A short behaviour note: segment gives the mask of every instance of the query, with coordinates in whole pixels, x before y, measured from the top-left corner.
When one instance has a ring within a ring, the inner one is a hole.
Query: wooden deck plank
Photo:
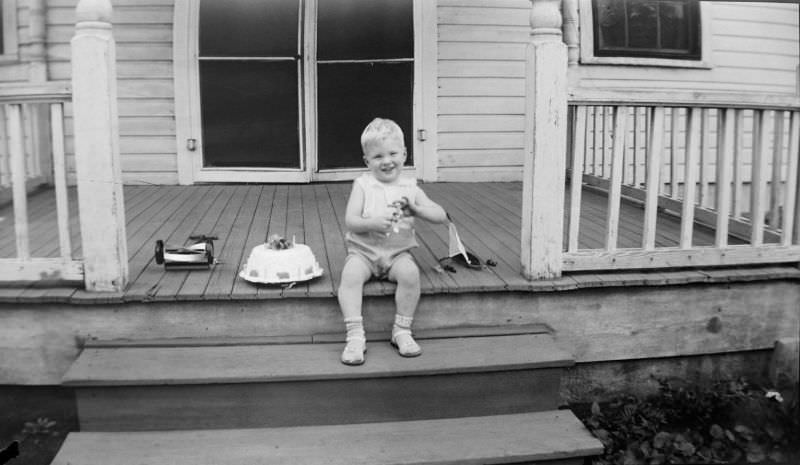
[[[484,245],[482,241],[469,230],[464,227],[469,216],[462,217],[460,208],[456,208],[454,202],[447,198],[446,193],[441,190],[441,185],[432,184],[425,187],[430,198],[438,203],[449,213],[458,230],[460,237],[466,248],[484,260],[491,257],[491,253]],[[491,289],[502,289],[506,287],[506,282],[500,278],[492,267],[480,270],[471,269],[456,265],[456,273],[451,273],[453,280],[457,282],[459,290],[479,291]],[[449,251],[449,233],[446,225],[424,225],[430,227],[425,230],[429,233],[433,232],[440,241],[440,245],[431,248],[433,250],[441,250],[446,257]],[[431,238],[429,244],[434,240],[434,236],[426,236]]]
[[[163,265],[156,264],[154,258],[154,246],[155,240],[163,240],[166,245],[183,245],[194,230],[199,220],[205,213],[221,192],[221,188],[207,189],[201,189],[194,190],[194,195],[160,227],[150,240],[152,249],[148,249],[147,244],[142,244],[138,253],[139,259],[136,263],[145,267],[137,276],[136,280],[129,286],[128,292],[132,295],[146,293],[146,299],[155,299],[162,287],[177,289],[178,284],[170,284],[176,282],[182,283],[186,276],[184,271],[173,271],[167,272]]]
[[[329,252],[327,245],[327,238],[323,231],[324,224],[322,220],[320,211],[321,203],[327,199],[327,195],[322,198],[317,198],[318,190],[310,186],[303,190],[303,222],[305,237],[305,244],[310,247],[316,259],[324,269],[322,276],[309,280],[307,284],[309,297],[330,297],[336,294],[328,263]]]
[[[450,273],[445,271],[439,263],[439,259],[447,255],[440,250],[434,250],[426,240],[426,235],[432,233],[426,228],[437,227],[424,221],[415,221],[415,230],[417,234],[417,239],[419,247],[411,251],[420,270],[421,278],[421,290],[422,294],[433,293],[450,292],[456,289],[457,285],[453,280]],[[425,235],[420,231],[429,231]],[[422,226],[418,223],[424,223]]]
[[[211,268],[211,276],[203,295],[204,300],[217,299],[230,299],[235,280],[239,279],[238,274],[243,262],[243,252],[246,247],[245,241],[256,215],[256,210],[263,186],[251,185],[246,186],[245,198],[236,216],[226,233],[222,230],[226,225],[220,224],[216,233],[220,239],[215,245],[215,259],[218,263]]]
[[[314,188],[318,205],[317,207],[321,222],[323,226],[322,231],[325,248],[325,258],[317,257],[321,265],[324,269],[324,273],[328,275],[331,281],[332,292],[336,295],[341,279],[341,273],[343,264],[347,254],[344,237],[340,228],[336,217],[334,213],[335,208],[329,187],[323,184],[316,184]]]
[[[37,222],[48,222],[55,224],[56,220],[55,207],[55,198],[51,190],[35,193],[26,197],[28,212],[27,216],[30,234],[31,236],[35,236]],[[15,215],[13,209],[13,204],[9,203],[0,210],[0,242],[0,256],[5,258],[16,257],[17,253],[16,246],[16,235],[15,228],[16,224]],[[30,237],[33,246],[35,242],[34,237]]]
[[[441,193],[441,203],[451,216],[458,229],[459,235],[466,249],[472,252],[483,260],[492,259],[497,262],[497,266],[488,268],[480,271],[488,271],[504,283],[509,284],[502,276],[511,276],[514,270],[519,273],[521,264],[518,246],[514,252],[515,244],[519,243],[519,238],[511,238],[500,229],[494,226],[494,222],[489,214],[476,207],[476,203],[471,199],[460,199],[456,196],[448,196]]]
[[[247,193],[246,186],[231,185],[233,186],[225,186],[223,196],[228,198],[226,203],[216,203],[208,212],[204,214],[195,231],[199,233],[218,235],[220,239],[216,241],[217,245],[225,240],[220,236],[228,233],[237,214],[242,207]],[[157,298],[173,299],[177,297],[183,300],[204,300],[206,290],[216,266],[210,269],[188,270],[180,273],[186,273],[186,279],[181,282],[179,288],[174,290],[165,287],[160,289]],[[165,294],[159,294],[163,290]]]
[[[217,243],[217,257],[226,254],[225,266],[204,273],[207,280],[199,279],[207,287],[188,293],[181,289],[189,272],[164,272],[163,267],[152,264],[154,240],[160,238],[182,243],[206,214],[211,201],[206,197],[223,188],[218,185],[178,186],[126,186],[126,225],[128,240],[130,284],[124,295],[125,300],[196,298],[216,299],[221,298],[254,299],[335,295],[346,253],[344,241],[344,211],[352,183],[343,182],[306,185],[262,185],[259,197],[242,196],[240,201],[232,201],[233,208],[242,209],[245,198],[250,213],[228,214],[222,222],[230,232]],[[448,253],[447,227],[418,221],[416,226],[420,245],[412,253],[420,266],[422,293],[432,293],[514,289],[535,291],[582,285],[574,280],[529,283],[519,275],[518,261],[521,200],[521,183],[496,183],[429,183],[421,186],[431,197],[453,213],[465,244],[483,259],[494,258],[501,265],[488,272],[457,268],[458,273],[438,273],[436,267],[438,258]],[[250,250],[274,232],[309,244],[326,272],[322,278],[287,289],[281,286],[253,285],[235,276]],[[57,256],[59,251],[56,232],[55,201],[52,191],[40,191],[30,197],[30,212],[42,212],[31,216],[31,250],[38,256]],[[579,249],[602,248],[607,201],[603,191],[585,187],[581,200]],[[96,301],[120,298],[112,295],[96,296],[69,286],[25,286],[6,283],[1,301]],[[640,248],[644,211],[638,203],[622,200],[618,247]],[[656,247],[677,246],[680,233],[680,217],[659,212],[656,231]],[[75,187],[70,189],[70,208],[75,213],[70,219],[74,256],[79,258],[81,250]],[[716,278],[694,272],[683,277],[658,278],[649,270],[646,281],[677,283]],[[692,240],[694,245],[713,245],[715,235],[711,228],[694,225]],[[365,295],[393,295],[395,284],[372,280],[365,287]],[[607,276],[606,285],[622,282],[642,282],[643,277],[635,277],[629,273],[624,276]],[[13,218],[8,217],[9,205],[0,209],[0,230],[13,229]],[[12,234],[4,236],[9,254],[16,253]],[[230,185],[234,191],[249,189],[244,185]],[[225,295],[226,281],[230,283],[230,294]],[[744,242],[731,237],[730,244]]]
[[[267,227],[266,239],[275,234],[281,235],[285,236],[289,189],[289,185],[277,185],[272,207]],[[283,286],[277,285],[259,284],[257,287],[257,294],[258,298],[281,298],[283,294]],[[285,238],[291,240],[290,236]]]
[[[513,216],[510,211],[503,208],[509,204],[509,197],[511,193],[508,189],[500,190],[492,189],[493,184],[481,185],[473,187],[463,184],[455,187],[461,199],[469,199],[469,203],[474,206],[483,218],[480,222],[483,226],[490,225],[494,227],[490,229],[489,235],[497,231],[495,237],[510,249],[514,258],[510,258],[511,262],[508,269],[499,268],[498,272],[502,274],[510,289],[525,289],[529,287],[530,282],[521,275],[521,249],[520,237],[521,219],[515,222],[510,218],[520,218],[518,214]],[[521,204],[519,212],[521,213]]]
[[[478,255],[482,260],[492,259],[497,262],[496,267],[491,268],[507,285],[515,288],[526,287],[529,282],[521,274],[521,268],[519,230],[515,234],[499,226],[497,218],[501,216],[495,212],[491,205],[484,202],[484,190],[479,186],[469,186],[473,193],[455,190],[463,195],[452,196],[463,200],[457,203],[460,210],[469,221],[463,221],[467,226],[464,232],[459,229],[460,235],[469,237],[470,232],[482,242],[490,254],[484,256]],[[459,186],[454,186],[457,190]]]
[[[303,201],[304,193],[308,190],[306,186],[302,186],[294,184],[289,186],[286,221],[283,236],[290,241],[295,238],[298,243],[305,243],[307,239],[304,224]],[[299,282],[292,285],[284,287],[283,294],[284,297],[308,297],[309,287],[309,282]]]
[[[276,190],[276,185],[265,185],[262,191],[255,211],[253,220],[244,243],[244,247],[240,261],[240,266],[243,266],[253,248],[266,242],[269,220],[272,213]],[[251,283],[240,278],[235,280],[232,288],[231,295],[231,299],[249,299],[257,297],[259,285]]]
[[[157,291],[165,272],[163,265],[157,265],[154,260],[154,245],[156,240],[163,240],[167,244],[183,244],[187,237],[177,237],[174,231],[180,227],[181,221],[175,221],[176,217],[183,221],[192,209],[185,209],[184,205],[193,198],[197,199],[202,188],[197,189],[183,189],[178,191],[164,190],[164,199],[156,202],[163,207],[155,209],[158,213],[152,219],[143,214],[136,221],[146,221],[129,239],[129,264],[131,283],[126,291],[126,299],[133,300],[151,300]],[[169,224],[170,228],[165,228],[163,224]]]
[[[28,225],[30,233],[29,240],[30,257],[55,257],[60,255],[59,237],[58,233],[54,191],[51,189],[37,192],[28,197]],[[5,258],[16,257],[16,240],[14,230],[14,223],[13,212],[4,213],[0,210],[0,234],[0,256]],[[70,210],[73,214],[77,214],[77,210],[72,204]]]

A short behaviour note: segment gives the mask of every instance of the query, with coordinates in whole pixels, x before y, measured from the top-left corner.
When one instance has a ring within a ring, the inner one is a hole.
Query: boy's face
[[[395,137],[391,137],[376,141],[367,145],[364,156],[364,160],[367,166],[373,174],[375,178],[382,182],[389,183],[396,181],[399,177],[406,159],[406,150],[402,141]]]

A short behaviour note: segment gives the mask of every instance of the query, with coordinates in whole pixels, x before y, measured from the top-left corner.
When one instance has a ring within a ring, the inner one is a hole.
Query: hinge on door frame
[[[418,129],[418,140],[421,141],[425,141],[427,138],[427,133],[425,129]]]
[[[186,141],[186,146],[187,150],[191,151],[195,151],[196,150],[196,146],[197,140],[193,138],[188,138]]]

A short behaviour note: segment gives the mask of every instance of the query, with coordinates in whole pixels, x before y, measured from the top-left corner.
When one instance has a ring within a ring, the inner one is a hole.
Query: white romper
[[[388,233],[374,232],[359,233],[347,232],[345,237],[348,250],[348,260],[355,256],[363,260],[370,268],[375,277],[384,278],[393,264],[404,255],[408,255],[409,250],[418,246],[415,235],[414,226],[414,218],[410,216],[400,216]],[[397,207],[391,206],[393,202],[400,201],[405,197],[409,203],[416,203],[417,194],[420,190],[414,178],[401,177],[396,184],[386,184],[379,181],[370,173],[365,173],[354,181],[364,192],[364,206],[362,212],[362,218],[369,218],[378,215],[391,214],[397,212]]]

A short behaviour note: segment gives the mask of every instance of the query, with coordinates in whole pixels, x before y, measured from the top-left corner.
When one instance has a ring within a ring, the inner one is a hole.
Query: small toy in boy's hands
[[[409,205],[409,201],[407,197],[402,197],[401,199],[393,202],[388,206],[394,209],[391,221],[394,224],[393,229],[394,233],[399,233],[399,222],[402,218],[414,216],[413,212]]]

